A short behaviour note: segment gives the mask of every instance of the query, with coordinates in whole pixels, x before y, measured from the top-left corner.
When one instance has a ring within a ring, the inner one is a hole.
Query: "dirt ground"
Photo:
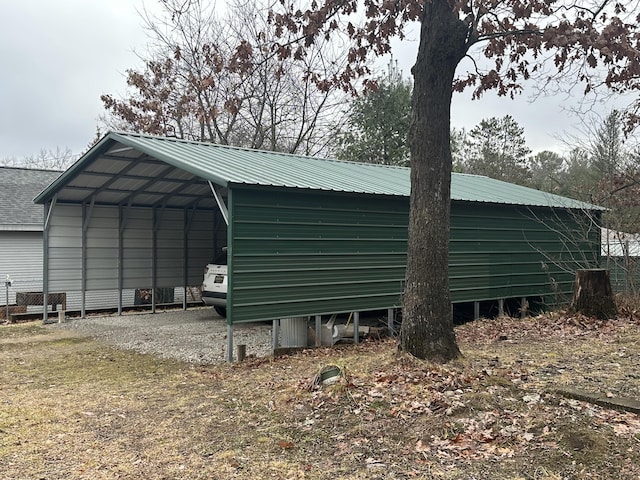
[[[397,351],[395,340],[386,339],[330,348],[311,349],[286,357],[251,360],[231,365],[197,365],[121,349],[63,330],[31,324],[0,326],[0,477],[15,479],[531,479],[640,479],[640,416],[568,398],[556,392],[568,386],[608,396],[640,399],[640,316],[630,310],[607,322],[559,313],[520,320],[507,318],[477,321],[458,327],[456,333],[464,358],[444,366],[418,361]],[[340,375],[333,385],[318,385],[317,373],[328,364],[340,367]]]

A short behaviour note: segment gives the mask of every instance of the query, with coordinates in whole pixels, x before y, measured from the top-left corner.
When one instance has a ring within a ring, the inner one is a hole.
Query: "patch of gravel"
[[[212,364],[226,361],[227,335],[227,323],[210,308],[203,307],[186,310],[175,310],[156,313],[127,313],[122,315],[92,316],[85,318],[69,318],[64,323],[51,324],[51,328],[59,328],[71,330],[83,336],[88,336],[117,348],[198,364]],[[271,322],[234,325],[233,334],[234,347],[240,344],[246,344],[246,354],[261,357],[269,356],[272,352],[271,335]]]

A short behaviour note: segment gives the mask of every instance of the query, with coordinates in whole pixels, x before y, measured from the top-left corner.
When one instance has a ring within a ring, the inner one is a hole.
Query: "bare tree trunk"
[[[610,271],[603,269],[588,269],[586,270],[577,270],[574,289],[574,295],[571,307],[572,310],[589,316],[594,316],[600,319],[609,319],[614,317],[617,313],[617,307],[614,300],[610,280]]]
[[[441,362],[446,362],[460,355],[454,334],[449,289],[448,259],[450,231],[450,193],[452,160],[450,146],[450,111],[453,79],[456,67],[466,53],[468,28],[452,10],[447,0],[433,0],[424,4],[420,45],[416,63],[412,70],[414,76],[413,115],[408,139],[411,152],[411,192],[405,293],[403,297],[403,319],[401,333],[401,348],[418,358]]]

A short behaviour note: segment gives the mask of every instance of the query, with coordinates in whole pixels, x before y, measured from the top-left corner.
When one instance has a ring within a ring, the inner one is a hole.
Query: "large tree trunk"
[[[448,261],[450,226],[450,195],[452,160],[450,146],[450,111],[453,79],[456,67],[466,53],[468,28],[452,10],[447,0],[434,0],[425,2],[422,21],[420,45],[416,63],[412,70],[414,77],[414,86],[412,102],[413,116],[408,138],[411,154],[411,188],[406,279],[403,301],[403,317],[401,333],[401,348],[418,358],[441,362],[446,362],[460,355],[454,334],[449,287]]]
[[[573,311],[581,313],[588,316],[594,316],[600,319],[609,319],[614,317],[617,313],[617,307],[613,296],[609,271],[604,269],[586,269],[576,271],[576,275],[574,289],[574,294],[571,307]]]

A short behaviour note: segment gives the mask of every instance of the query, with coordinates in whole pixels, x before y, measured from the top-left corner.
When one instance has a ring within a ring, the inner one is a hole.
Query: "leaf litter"
[[[640,319],[635,315],[623,315],[606,322],[560,312],[523,319],[502,318],[474,321],[455,329],[464,358],[444,366],[423,362],[397,351],[396,341],[387,339],[331,348],[310,349],[286,357],[253,359],[234,365],[198,366],[110,348],[88,339],[75,339],[38,328],[34,342],[20,340],[35,334],[32,325],[0,328],[0,382],[0,471],[15,479],[188,478],[370,479],[434,478],[457,479],[551,479],[640,478],[640,416],[612,410],[557,395],[557,387],[570,386],[603,394],[640,399]],[[328,386],[313,380],[327,364],[341,368],[338,380]]]

